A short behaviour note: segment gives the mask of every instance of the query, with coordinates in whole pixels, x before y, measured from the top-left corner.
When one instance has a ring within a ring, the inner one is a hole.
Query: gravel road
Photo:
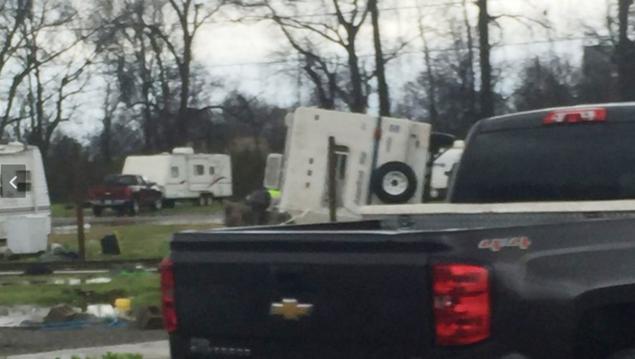
[[[49,331],[12,328],[0,328],[0,357],[19,354],[35,353],[65,349],[106,346],[124,344],[139,343],[166,340],[168,335],[162,330],[141,330],[133,328],[103,328],[87,328],[79,330],[71,330]]]

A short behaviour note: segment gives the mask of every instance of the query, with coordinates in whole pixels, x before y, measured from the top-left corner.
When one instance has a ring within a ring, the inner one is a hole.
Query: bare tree
[[[216,14],[229,2],[226,0],[217,0],[211,5],[206,5],[190,0],[168,0],[169,6],[176,16],[178,25],[178,36],[170,36],[173,32],[161,24],[146,24],[149,30],[161,39],[169,51],[177,65],[180,81],[180,90],[178,112],[177,119],[178,141],[183,141],[187,132],[187,114],[190,97],[191,81],[191,73],[193,58],[193,48],[194,40],[200,28]]]
[[[330,7],[324,1],[322,9],[328,12],[320,21],[316,21],[310,17],[303,17],[301,12],[304,7],[308,6],[306,2],[296,2],[287,4],[286,13],[296,10],[294,15],[282,14],[286,11],[278,8],[275,1],[269,0],[243,1],[242,6],[267,9],[267,14],[263,18],[272,20],[279,26],[294,49],[304,56],[307,61],[306,71],[308,76],[317,87],[317,91],[321,99],[325,100],[331,89],[336,91],[347,104],[352,112],[364,113],[367,109],[368,95],[365,91],[364,78],[364,73],[358,54],[357,43],[359,31],[364,24],[370,11],[369,6],[361,4],[361,0],[331,0]],[[344,51],[346,55],[346,67],[348,74],[349,91],[344,92],[334,81],[337,77],[326,59],[318,54],[312,46],[316,38],[328,44],[333,44]],[[316,68],[326,76],[317,76]],[[326,101],[330,106],[331,101]]]
[[[5,106],[0,121],[0,134],[5,135],[7,126],[20,123],[25,119],[21,116],[12,116],[14,103],[20,95],[20,88],[24,80],[32,76],[39,76],[41,81],[40,71],[47,65],[52,65],[63,55],[84,41],[89,34],[77,34],[75,39],[60,46],[53,46],[49,40],[44,44],[39,44],[39,39],[49,32],[54,31],[65,31],[66,27],[77,19],[77,13],[68,2],[50,1],[42,1],[34,8],[31,1],[19,1],[18,11],[24,11],[24,17],[20,19],[18,32],[12,35],[20,38],[12,55],[14,63],[12,77],[8,84],[8,90],[5,96]],[[42,103],[48,101],[43,96],[44,90],[35,88],[34,99]],[[71,96],[61,95],[61,101],[67,100]],[[40,113],[38,118],[43,119],[42,111],[37,109],[36,114]],[[54,129],[59,122],[54,122]],[[46,134],[49,139],[52,134]],[[39,131],[39,127],[34,130]]]
[[[8,63],[18,50],[23,43],[23,39],[20,35],[20,29],[31,10],[27,5],[28,2],[13,0],[0,0],[0,77],[2,77],[3,71]]]
[[[491,117],[494,113],[494,102],[492,78],[491,50],[489,25],[492,19],[489,13],[488,4],[488,0],[477,0],[477,5],[479,9],[478,23],[479,43],[480,73],[481,79],[480,102],[480,115],[483,117]]]
[[[390,106],[390,100],[389,89],[386,78],[385,63],[384,53],[382,49],[381,36],[379,17],[378,0],[369,0],[368,5],[370,10],[373,29],[373,38],[376,70],[377,82],[377,88],[379,100],[379,108],[381,116],[390,116],[391,109]]]

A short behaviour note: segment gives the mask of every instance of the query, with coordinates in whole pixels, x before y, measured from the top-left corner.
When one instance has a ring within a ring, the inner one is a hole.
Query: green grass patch
[[[194,201],[191,202],[185,201],[183,202],[178,202],[174,208],[164,208],[160,211],[153,211],[146,208],[142,208],[141,216],[165,216],[189,214],[214,214],[223,210],[223,205],[220,201],[216,201],[210,206],[197,206]],[[63,203],[55,203],[51,205],[51,214],[53,218],[72,218],[76,217],[75,205]],[[89,208],[84,208],[84,216],[92,216],[92,210]],[[115,216],[117,214],[112,211],[106,211],[104,217]]]
[[[88,304],[103,304],[107,303],[114,304],[114,300],[118,298],[132,298],[133,307],[160,304],[160,288],[159,277],[158,273],[142,272],[133,272],[131,273],[121,273],[113,277],[111,283],[97,284],[62,285],[50,284],[22,284],[4,285],[0,295],[0,305],[21,305],[26,304],[30,305],[49,306],[60,304],[66,304],[83,307]],[[39,277],[21,277],[3,277],[1,281],[5,284],[32,280]],[[69,276],[57,276],[53,278],[69,278]],[[51,283],[51,277],[47,277],[47,283]],[[75,279],[79,276],[70,276]]]
[[[63,203],[52,203],[51,206],[51,216],[54,218],[67,218],[76,217],[76,211],[74,205]],[[85,216],[92,215],[90,209],[84,209]]]
[[[147,258],[163,257],[167,255],[169,250],[169,241],[174,233],[185,230],[201,230],[213,228],[215,225],[168,225],[146,224],[118,225],[93,225],[86,233],[86,245],[87,259],[94,260],[119,258],[124,259]],[[121,255],[117,256],[105,255],[101,254],[101,248],[100,241],[104,236],[117,233],[121,251]],[[71,250],[78,251],[77,234],[52,234],[49,238],[49,243],[58,243]]]
[[[74,355],[72,357],[71,355],[71,359],[100,359],[98,358],[105,359],[143,359],[143,356],[141,354],[123,353],[110,353],[110,352],[100,357],[82,357]]]

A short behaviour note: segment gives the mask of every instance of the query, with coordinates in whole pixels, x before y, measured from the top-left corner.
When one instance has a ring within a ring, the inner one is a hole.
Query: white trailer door
[[[230,197],[233,193],[233,188],[231,168],[231,162],[229,156],[223,155],[215,155],[208,169],[208,173],[212,174],[212,192],[215,197]]]
[[[189,173],[188,189],[194,193],[212,193],[213,180],[214,174],[210,174],[210,167],[215,166],[211,156],[193,156],[189,158],[188,165],[188,175]]]
[[[166,183],[164,196],[168,199],[173,199],[188,198],[189,196],[187,188],[187,168],[186,166],[187,162],[185,156],[179,155],[175,155],[171,157],[170,165],[168,169],[168,179]]]

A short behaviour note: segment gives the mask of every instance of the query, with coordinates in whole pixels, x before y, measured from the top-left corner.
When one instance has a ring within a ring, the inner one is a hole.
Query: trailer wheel
[[[411,199],[415,193],[417,188],[417,181],[415,173],[410,166],[402,162],[393,161],[384,164],[374,171],[371,180],[371,189],[382,202],[393,204],[404,203]]]

